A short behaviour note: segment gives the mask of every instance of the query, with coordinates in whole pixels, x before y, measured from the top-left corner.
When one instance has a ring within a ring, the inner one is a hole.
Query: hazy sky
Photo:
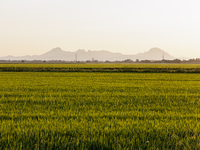
[[[199,17],[200,13],[200,0],[47,0],[0,0],[0,56],[13,55],[17,56],[24,55],[42,54],[50,50],[55,47],[60,47],[64,50],[69,51],[75,51],[79,49],[92,50],[108,50],[112,52],[120,52],[124,54],[135,54],[146,51],[153,47],[158,47],[164,50],[173,56],[200,57],[200,21]]]

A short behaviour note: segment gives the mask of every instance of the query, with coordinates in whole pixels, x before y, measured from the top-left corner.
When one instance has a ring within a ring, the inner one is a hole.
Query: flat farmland
[[[126,73],[124,72],[141,73],[200,73],[200,65],[196,64],[145,64],[127,64],[123,63],[125,64],[0,64],[0,72],[119,72]]]
[[[200,65],[198,64],[163,64],[145,64],[139,63],[141,64],[125,63],[118,63],[120,64],[114,63],[102,63],[97,64],[91,63],[75,64],[77,63],[71,64],[50,64],[46,63],[40,64],[26,64],[21,63],[19,64],[0,64],[0,67],[20,67],[27,68],[25,67],[32,68],[41,68],[39,67],[46,68],[200,68]]]
[[[200,74],[184,73],[146,73],[116,72],[112,73],[106,72],[5,72],[0,72],[0,149],[185,149],[200,149],[200,93]],[[182,68],[188,68],[183,65]]]

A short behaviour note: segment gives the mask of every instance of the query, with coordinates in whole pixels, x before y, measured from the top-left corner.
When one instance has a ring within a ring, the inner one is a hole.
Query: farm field
[[[0,64],[0,72],[122,72],[145,73],[200,73],[200,65],[196,64]]]
[[[74,72],[0,72],[0,149],[100,149],[196,149],[200,149],[200,93],[200,74],[182,73],[128,73]]]
[[[25,67],[32,68],[36,68],[40,67],[45,68],[200,68],[200,65],[198,64],[169,64],[171,63],[165,64],[145,64],[123,63],[125,64],[121,63],[117,64],[118,63],[106,63],[108,64],[103,63],[99,63],[95,64],[91,63],[79,64],[24,64],[20,63],[22,64],[0,64],[0,68],[5,67],[22,67],[27,68]]]

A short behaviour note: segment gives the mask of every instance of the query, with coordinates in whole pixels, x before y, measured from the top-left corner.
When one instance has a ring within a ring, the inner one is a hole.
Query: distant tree
[[[126,63],[130,63],[134,62],[130,59],[127,59],[123,61]]]
[[[110,61],[106,60],[105,63],[110,63]]]
[[[136,59],[137,64],[139,61],[140,63],[139,59]]]
[[[175,59],[174,58],[173,63],[181,63],[181,60],[179,59]]]
[[[151,63],[151,61],[149,60],[141,60],[141,63]]]
[[[200,58],[196,58],[196,62],[197,60],[199,63],[200,59]]]

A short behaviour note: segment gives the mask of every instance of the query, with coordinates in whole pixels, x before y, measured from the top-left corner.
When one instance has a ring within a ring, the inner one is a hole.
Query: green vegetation
[[[111,73],[89,72],[0,72],[0,149],[98,149],[196,149],[200,149],[200,97],[199,93],[200,89],[200,74],[162,73]]]
[[[109,64],[102,63],[96,64],[89,63],[87,64],[0,64],[0,68],[5,67],[14,67],[35,68],[200,68],[200,65],[198,64],[164,64],[124,64]]]
[[[138,73],[136,72],[145,73],[200,73],[200,65],[194,64],[193,65],[189,64],[184,65],[180,64],[0,64],[0,72],[133,72]]]

